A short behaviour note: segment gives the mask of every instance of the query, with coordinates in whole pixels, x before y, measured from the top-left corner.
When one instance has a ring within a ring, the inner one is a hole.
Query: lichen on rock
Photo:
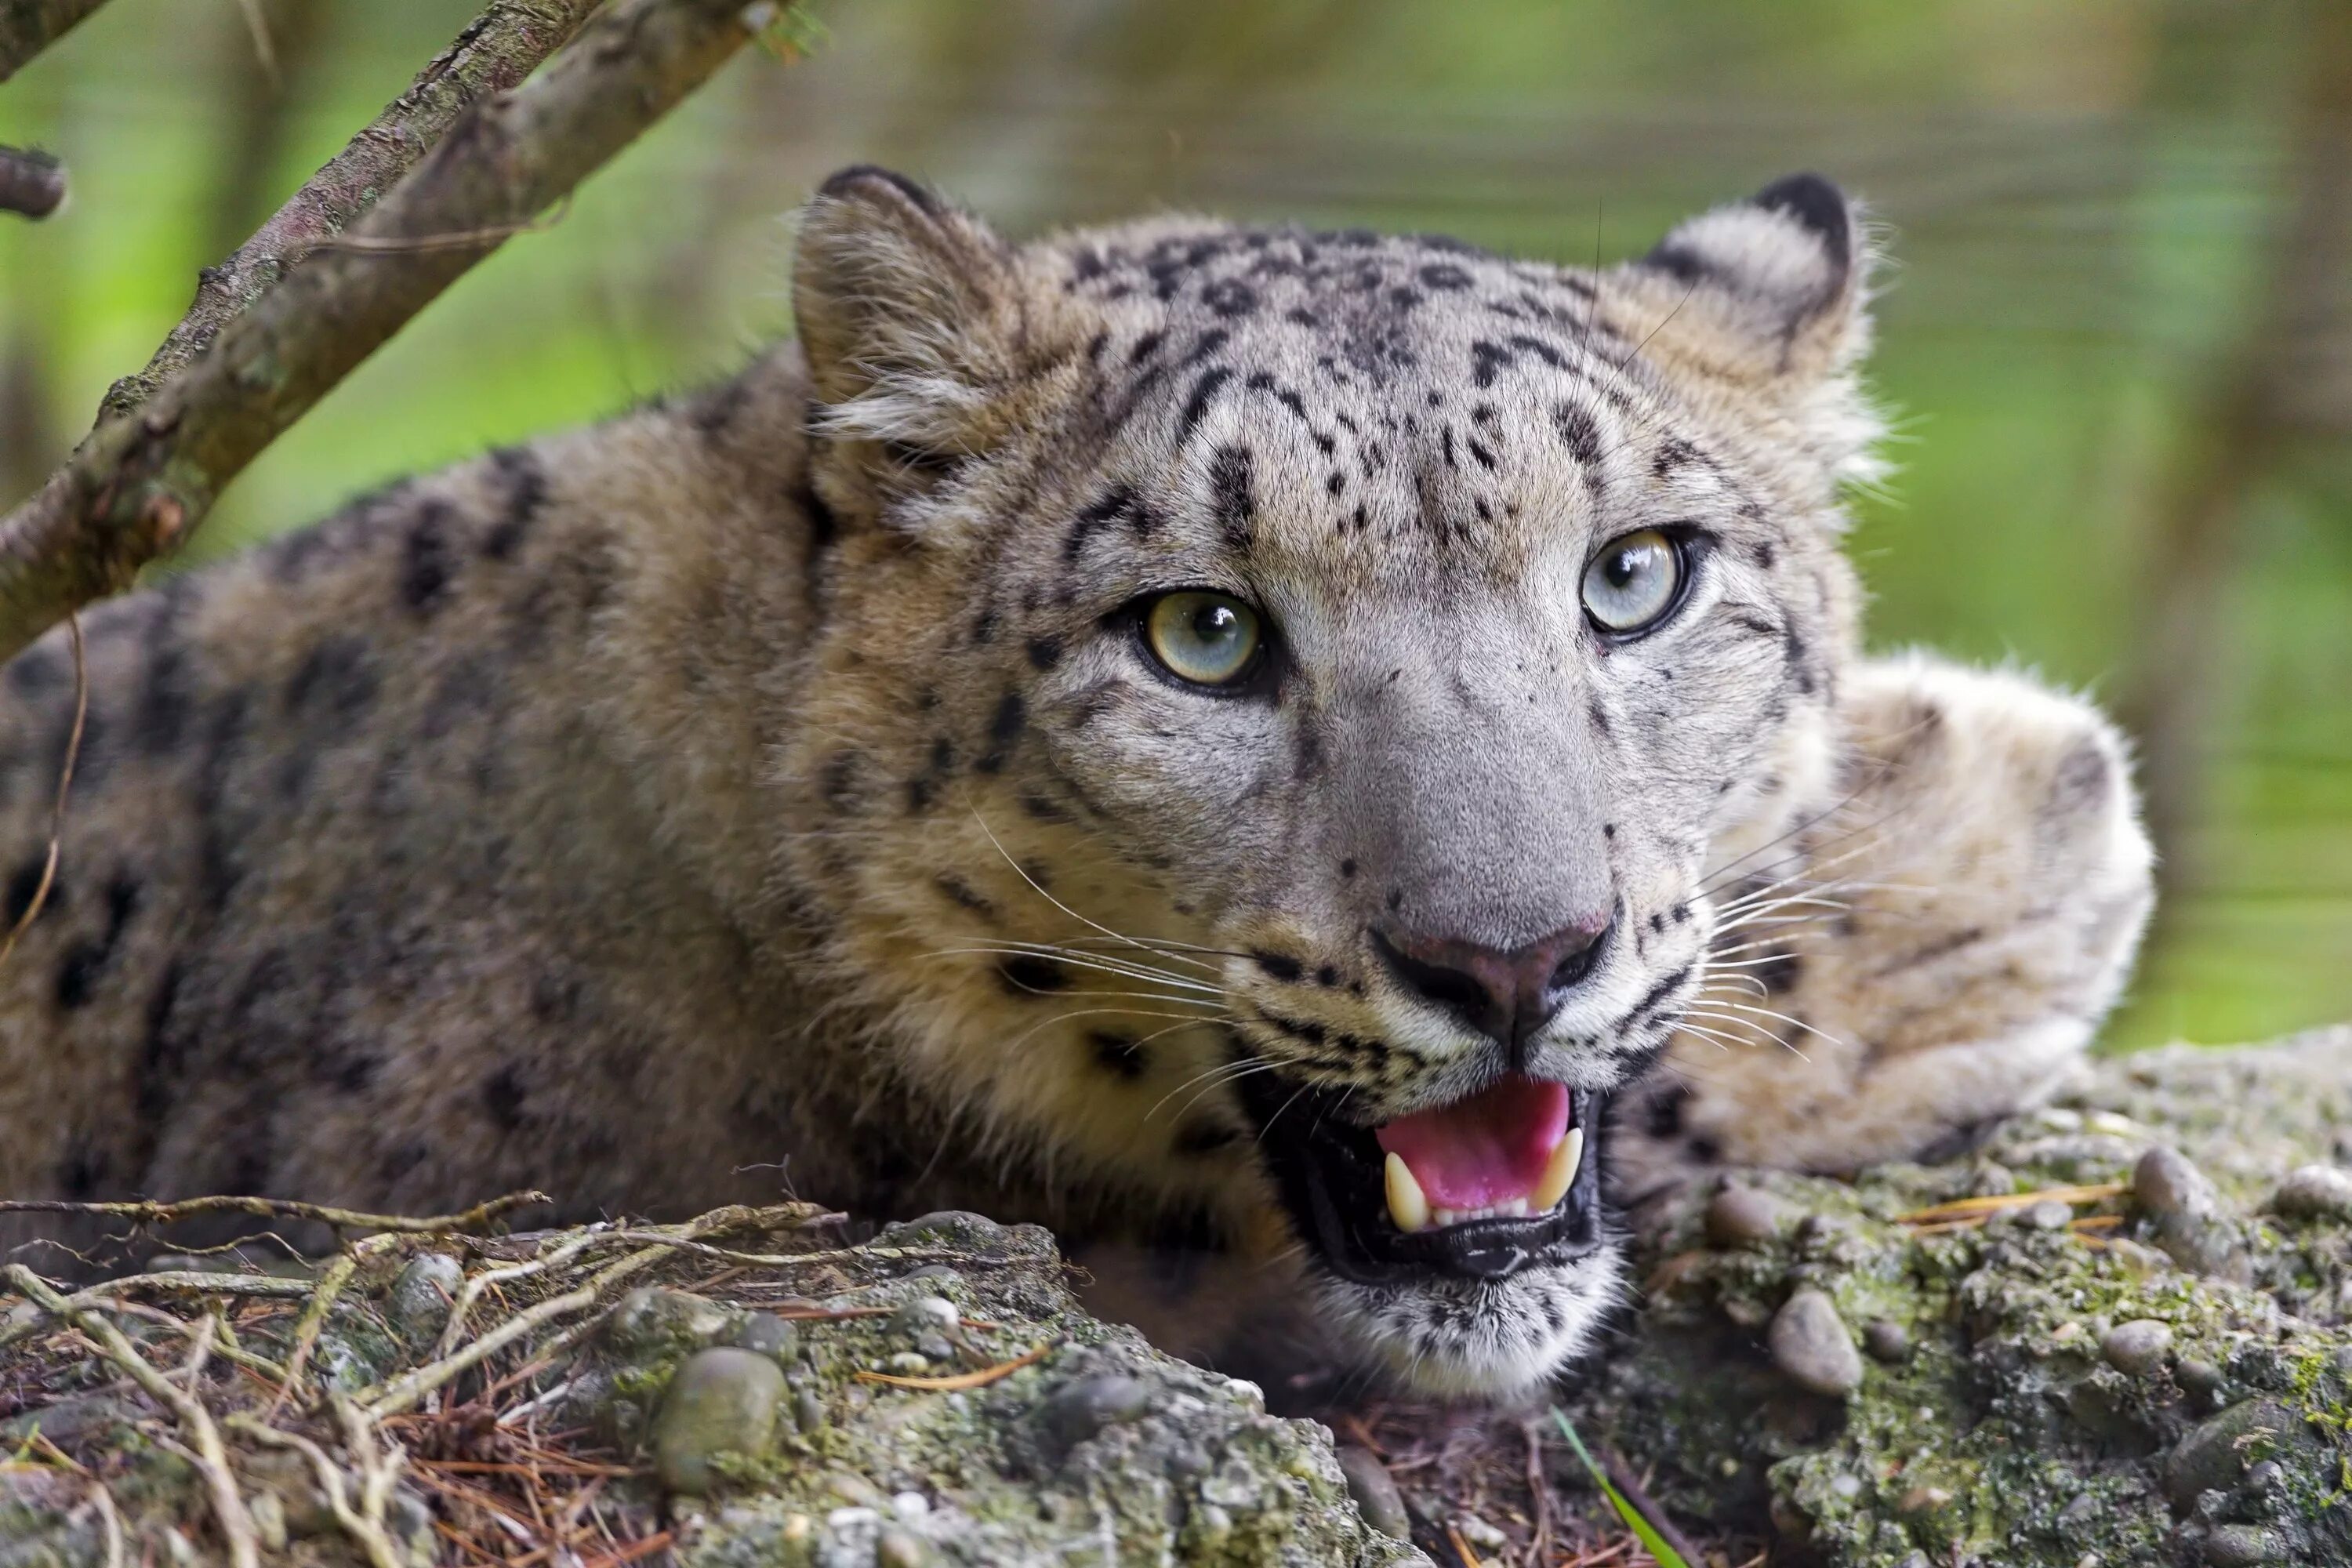
[[[1083,1563],[1385,1565],[1460,1558],[1548,1562],[1535,1542],[1590,1546],[1622,1530],[1562,1447],[1527,1415],[1332,1404],[1320,1422],[1270,1414],[1257,1388],[1173,1359],[1080,1310],[1048,1234],[961,1213],[929,1216],[853,1245],[807,1205],[657,1226],[378,1237],[352,1246],[347,1279],[322,1307],[324,1270],[145,1276],[80,1297],[156,1370],[203,1363],[179,1379],[214,1419],[260,1562],[329,1564],[391,1561],[458,1563],[510,1555],[562,1519],[579,1561],[820,1568]],[[1619,1336],[1561,1395],[1562,1412],[1689,1534],[1713,1549],[1770,1539],[1780,1560],[1843,1568],[2061,1568],[2352,1562],[2352,1031],[2258,1050],[2162,1052],[2095,1065],[2056,1103],[1997,1130],[1968,1157],[1835,1179],[1744,1169],[1659,1197],[1640,1215],[1642,1300]],[[226,1535],[184,1413],[132,1383],[52,1305],[0,1300],[0,1568],[105,1563],[110,1528],[128,1561],[224,1561]],[[256,1424],[313,1444],[366,1530],[339,1516],[314,1460]]]

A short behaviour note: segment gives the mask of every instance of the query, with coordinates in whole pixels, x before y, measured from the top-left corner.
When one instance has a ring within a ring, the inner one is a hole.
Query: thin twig
[[[37,221],[54,213],[66,197],[68,184],[61,162],[52,155],[37,150],[0,146],[0,211],[13,212]]]
[[[128,585],[142,564],[182,544],[226,486],[282,432],[493,247],[493,239],[478,247],[384,255],[346,250],[314,255],[221,331],[208,351],[126,416],[107,419],[35,497],[0,521],[0,659],[8,658],[70,608]],[[749,40],[741,0],[615,0],[520,88],[478,101],[429,154],[352,226],[361,239],[403,239],[497,229],[534,220],[704,80]]]
[[[877,1384],[903,1389],[937,1392],[958,1392],[987,1386],[1043,1359],[1057,1346],[1049,1342],[1009,1361],[963,1373],[942,1376],[902,1376],[861,1369],[854,1374],[856,1381]]]
[[[358,1267],[359,1258],[355,1252],[348,1252],[337,1258],[321,1275],[299,1321],[278,1393],[270,1405],[267,1416],[274,1418],[288,1398],[296,1394],[299,1381],[336,1300]]]
[[[61,1318],[97,1343],[102,1354],[152,1398],[173,1413],[191,1447],[191,1456],[204,1479],[215,1518],[227,1542],[234,1568],[258,1568],[258,1552],[252,1523],[229,1467],[217,1428],[196,1394],[177,1388],[141,1355],[113,1323],[96,1312],[74,1305],[26,1266],[12,1263],[0,1269],[14,1287],[47,1310]]]
[[[123,1218],[144,1226],[166,1226],[194,1216],[226,1213],[311,1220],[351,1230],[424,1235],[480,1231],[499,1216],[520,1207],[551,1204],[554,1199],[538,1190],[509,1194],[456,1214],[428,1216],[404,1216],[372,1214],[288,1200],[252,1196],[205,1196],[168,1203],[142,1202],[76,1202],[62,1200],[0,1200],[0,1213],[73,1214]]]
[[[54,885],[61,851],[64,823],[70,786],[86,727],[89,695],[86,653],[79,615],[69,611],[67,616],[75,678],[75,708],[51,815],[50,833],[42,871],[31,900],[0,944],[0,966],[4,966],[24,933],[41,914]]]
[[[247,310],[304,258],[323,245],[359,243],[340,237],[430,151],[473,104],[515,87],[584,24],[596,0],[495,0],[404,90],[294,194],[254,235],[218,265],[204,269],[192,307],[141,372],[114,383],[101,406],[102,418],[127,415],[197,357],[230,321]]]
[[[103,5],[106,0],[0,0],[0,82],[5,81],[38,54]]]
[[[668,1254],[668,1246],[655,1246],[633,1253],[601,1270],[578,1289],[540,1302],[450,1355],[418,1367],[386,1384],[364,1390],[355,1397],[364,1413],[375,1420],[403,1410],[476,1364],[543,1324],[594,1305],[608,1286]]]
[[[320,1491],[338,1524],[365,1553],[373,1568],[404,1568],[400,1555],[383,1530],[380,1510],[373,1517],[351,1506],[342,1471],[315,1441],[275,1427],[249,1415],[240,1414],[226,1418],[230,1429],[266,1445],[299,1452],[310,1462]]]

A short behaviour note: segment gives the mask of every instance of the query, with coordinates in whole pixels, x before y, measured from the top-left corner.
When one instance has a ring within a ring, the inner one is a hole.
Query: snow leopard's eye
[[[1588,566],[1582,584],[1583,604],[1593,623],[1608,632],[1621,636],[1643,631],[1658,620],[1677,602],[1684,572],[1682,553],[1673,539],[1658,530],[1643,530],[1621,536],[1605,545]]]
[[[1190,683],[1211,688],[1231,688],[1243,682],[1258,666],[1264,640],[1260,617],[1249,605],[1228,595],[1206,590],[1185,590],[1164,595],[1147,605],[1142,619],[1143,637],[1153,656],[1172,674]]]

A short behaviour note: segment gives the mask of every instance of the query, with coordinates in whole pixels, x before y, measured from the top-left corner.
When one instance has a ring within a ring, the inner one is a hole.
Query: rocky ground
[[[0,1566],[208,1562],[805,1564],[824,1568],[962,1563],[1639,1563],[1643,1551],[1604,1505],[1549,1413],[1470,1413],[1330,1399],[1310,1377],[1273,1395],[1320,1420],[1271,1415],[1260,1390],[1171,1360],[1078,1310],[1046,1234],[958,1215],[896,1227],[851,1248],[815,1210],[729,1211],[687,1226],[508,1236],[391,1233],[355,1243],[331,1268],[223,1274],[216,1258],[69,1295],[15,1270],[0,1289]],[[1745,1171],[1659,1202],[1643,1217],[1643,1302],[1560,1412],[1697,1563],[1796,1562],[1912,1568],[2347,1563],[2352,1543],[2352,1030],[2260,1050],[2161,1052],[2098,1066],[2058,1105],[2001,1129],[1971,1158],[1833,1181]]]

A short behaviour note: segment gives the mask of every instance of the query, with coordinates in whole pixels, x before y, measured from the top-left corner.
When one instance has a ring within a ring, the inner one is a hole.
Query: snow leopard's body
[[[793,1191],[877,1216],[957,1206],[1051,1222],[1073,1238],[1219,1253],[1218,1289],[1253,1273],[1428,1386],[1498,1392],[1541,1377],[1575,1352],[1618,1288],[1613,1243],[1581,1177],[1574,1234],[1508,1266],[1331,1269],[1291,1184],[1307,1117],[1371,1125],[1510,1079],[1565,1081],[1586,1107],[1671,1058],[1618,1106],[1612,1156],[1643,1182],[1720,1157],[1834,1167],[1925,1150],[2034,1096],[2078,1050],[2119,986],[2147,903],[2147,862],[2117,741],[2089,710],[2011,677],[1862,659],[1837,491],[1866,467],[1874,426],[1855,387],[1866,262],[1843,197],[1803,179],[1688,223],[1647,258],[1597,275],[1496,258],[1451,243],[1162,219],[1013,247],[896,176],[852,171],[810,207],[796,285],[801,334],[720,388],[396,488],[304,534],[86,615],[90,707],[56,884],[0,977],[0,1194],[87,1198],[238,1192],[420,1212],[539,1185],[571,1210],[677,1213]],[[74,689],[62,627],[0,677],[0,848],[11,922],[37,885]],[[1599,956],[1532,1029],[1484,1034],[1383,954],[1391,937],[1504,953],[1583,921]],[[1153,593],[1204,584],[1260,607],[1280,667],[1246,694],[1194,689],[1152,667],[1129,607]],[[1598,636],[1578,585],[1603,542],[1654,527],[1686,552],[1689,580],[1671,616],[1639,638]]]

